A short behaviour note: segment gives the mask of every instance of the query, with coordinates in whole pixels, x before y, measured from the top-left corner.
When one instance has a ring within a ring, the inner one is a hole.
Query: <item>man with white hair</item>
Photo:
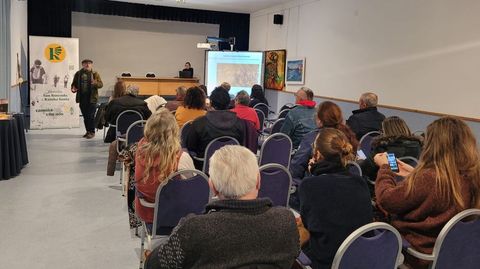
[[[225,146],[214,153],[210,160],[210,178],[209,183],[212,191],[220,199],[207,205],[205,215],[189,215],[181,220],[170,236],[166,244],[158,247],[148,256],[145,265],[145,269],[170,268],[262,268],[262,264],[267,268],[290,268],[299,253],[299,236],[296,226],[295,219],[291,211],[286,208],[278,207],[272,207],[272,202],[267,198],[257,198],[260,186],[260,180],[259,169],[255,155],[245,147],[239,146]]]
[[[356,135],[357,139],[359,140],[367,133],[373,131],[377,131],[381,130],[383,120],[385,119],[385,116],[377,110],[378,98],[376,94],[371,92],[367,92],[362,94],[359,100],[359,107],[360,109],[352,111],[352,114],[346,122],[346,123],[352,130]]]

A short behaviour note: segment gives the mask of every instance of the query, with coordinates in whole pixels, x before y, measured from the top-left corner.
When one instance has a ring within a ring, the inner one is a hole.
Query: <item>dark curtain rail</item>
[[[28,35],[71,37],[72,19],[72,11],[77,12],[142,18],[199,23],[219,24],[219,37],[227,38],[230,37],[236,37],[236,43],[235,50],[242,51],[248,50],[249,46],[249,36],[250,14],[235,13],[179,8],[140,4],[102,0],[30,0],[28,3]],[[220,49],[230,49],[229,44],[220,44]]]

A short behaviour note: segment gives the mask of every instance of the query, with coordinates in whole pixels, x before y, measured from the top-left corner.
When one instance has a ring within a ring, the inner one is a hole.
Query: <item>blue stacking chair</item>
[[[373,139],[377,136],[381,135],[382,134],[378,131],[372,131],[367,133],[363,136],[362,137],[359,142],[360,148],[363,152],[366,157],[370,156],[372,151],[372,145]]]
[[[292,179],[289,171],[284,166],[277,164],[267,164],[260,167],[260,172],[261,182],[258,197],[263,198],[270,198],[272,201],[274,206],[279,206],[288,207],[288,204],[292,182]]]
[[[290,138],[286,135],[282,133],[276,133],[269,136],[263,143],[260,151],[259,160],[259,165],[261,166],[266,164],[275,163],[279,164],[287,168],[289,168],[291,152],[292,148],[292,142]]]

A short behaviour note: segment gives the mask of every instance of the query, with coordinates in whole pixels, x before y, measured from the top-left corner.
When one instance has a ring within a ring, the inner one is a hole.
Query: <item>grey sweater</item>
[[[206,207],[207,214],[201,215],[190,215],[182,219],[172,233],[166,244],[155,249],[147,259],[145,269],[170,268],[290,268],[300,249],[298,232],[293,214],[287,208],[273,207],[270,199],[257,199],[255,200],[222,200],[211,203]]]

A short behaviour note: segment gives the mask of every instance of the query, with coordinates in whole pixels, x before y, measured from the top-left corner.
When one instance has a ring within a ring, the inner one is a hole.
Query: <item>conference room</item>
[[[0,3],[0,218],[0,268],[423,268],[478,268],[480,264],[480,155],[477,141],[480,137],[480,114],[477,108],[480,54],[478,29],[480,1],[427,0],[423,1],[329,0],[5,0]]]

